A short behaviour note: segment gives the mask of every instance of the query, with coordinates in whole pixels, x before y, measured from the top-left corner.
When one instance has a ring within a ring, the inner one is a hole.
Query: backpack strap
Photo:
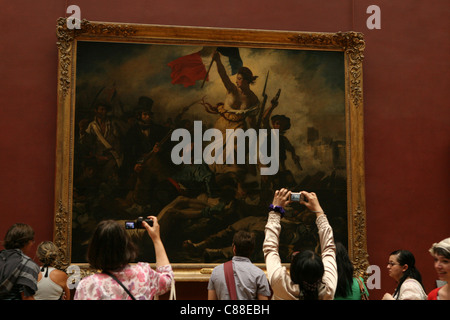
[[[233,269],[232,260],[228,261],[229,262],[224,263],[224,268],[225,278],[231,300],[237,300],[237,296],[235,282]]]

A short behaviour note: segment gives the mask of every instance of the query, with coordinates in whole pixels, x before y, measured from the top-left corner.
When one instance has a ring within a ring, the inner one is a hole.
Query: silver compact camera
[[[307,201],[307,200],[304,195],[300,192],[291,192],[290,199],[290,201],[297,202],[303,201]]]

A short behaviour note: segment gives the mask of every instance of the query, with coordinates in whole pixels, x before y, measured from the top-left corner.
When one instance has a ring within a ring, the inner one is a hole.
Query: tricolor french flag
[[[211,64],[214,48],[206,47],[199,51],[176,59],[167,64],[172,70],[171,74],[172,84],[181,84],[185,87],[187,87],[195,85],[196,81],[201,80],[208,81],[208,71]],[[239,69],[243,64],[239,51],[239,48],[233,47],[217,47],[215,50],[219,52],[224,57],[223,62],[225,66],[229,65],[230,74],[233,75],[237,73]]]

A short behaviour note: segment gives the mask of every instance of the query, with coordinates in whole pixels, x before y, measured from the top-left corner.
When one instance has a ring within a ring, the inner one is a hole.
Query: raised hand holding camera
[[[160,242],[161,242],[160,233],[160,227],[158,223],[157,218],[154,216],[148,216],[143,222],[144,227],[147,231],[150,237],[153,241],[154,243],[159,241]],[[150,222],[147,221],[151,220],[150,221]]]
[[[136,221],[129,221],[125,222],[125,228],[128,229],[143,229],[145,228],[143,224],[143,222],[145,222],[151,226],[153,226],[153,220],[149,218],[138,217]]]
[[[284,188],[275,191],[275,194],[273,199],[272,204],[274,207],[281,207],[283,208],[290,203],[290,196],[291,192],[288,190]]]
[[[301,193],[304,197],[306,199],[302,200],[302,198],[299,203],[306,206],[311,212],[316,214],[316,216],[318,216],[324,213],[324,212],[320,204],[316,194],[313,192],[310,193],[303,191]]]
[[[301,204],[306,206],[310,211],[318,216],[324,212],[318,200],[317,195],[313,192],[308,192],[304,191],[298,192],[292,192],[284,188],[276,191],[274,197],[272,204],[273,207],[279,207],[283,208],[291,202],[298,202]]]

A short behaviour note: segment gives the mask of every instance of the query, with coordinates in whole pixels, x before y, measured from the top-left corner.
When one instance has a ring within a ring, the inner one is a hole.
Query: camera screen
[[[300,201],[300,195],[302,194],[298,193],[291,193],[291,201]]]
[[[125,222],[125,228],[128,229],[135,229],[135,222],[131,221],[127,222]]]

